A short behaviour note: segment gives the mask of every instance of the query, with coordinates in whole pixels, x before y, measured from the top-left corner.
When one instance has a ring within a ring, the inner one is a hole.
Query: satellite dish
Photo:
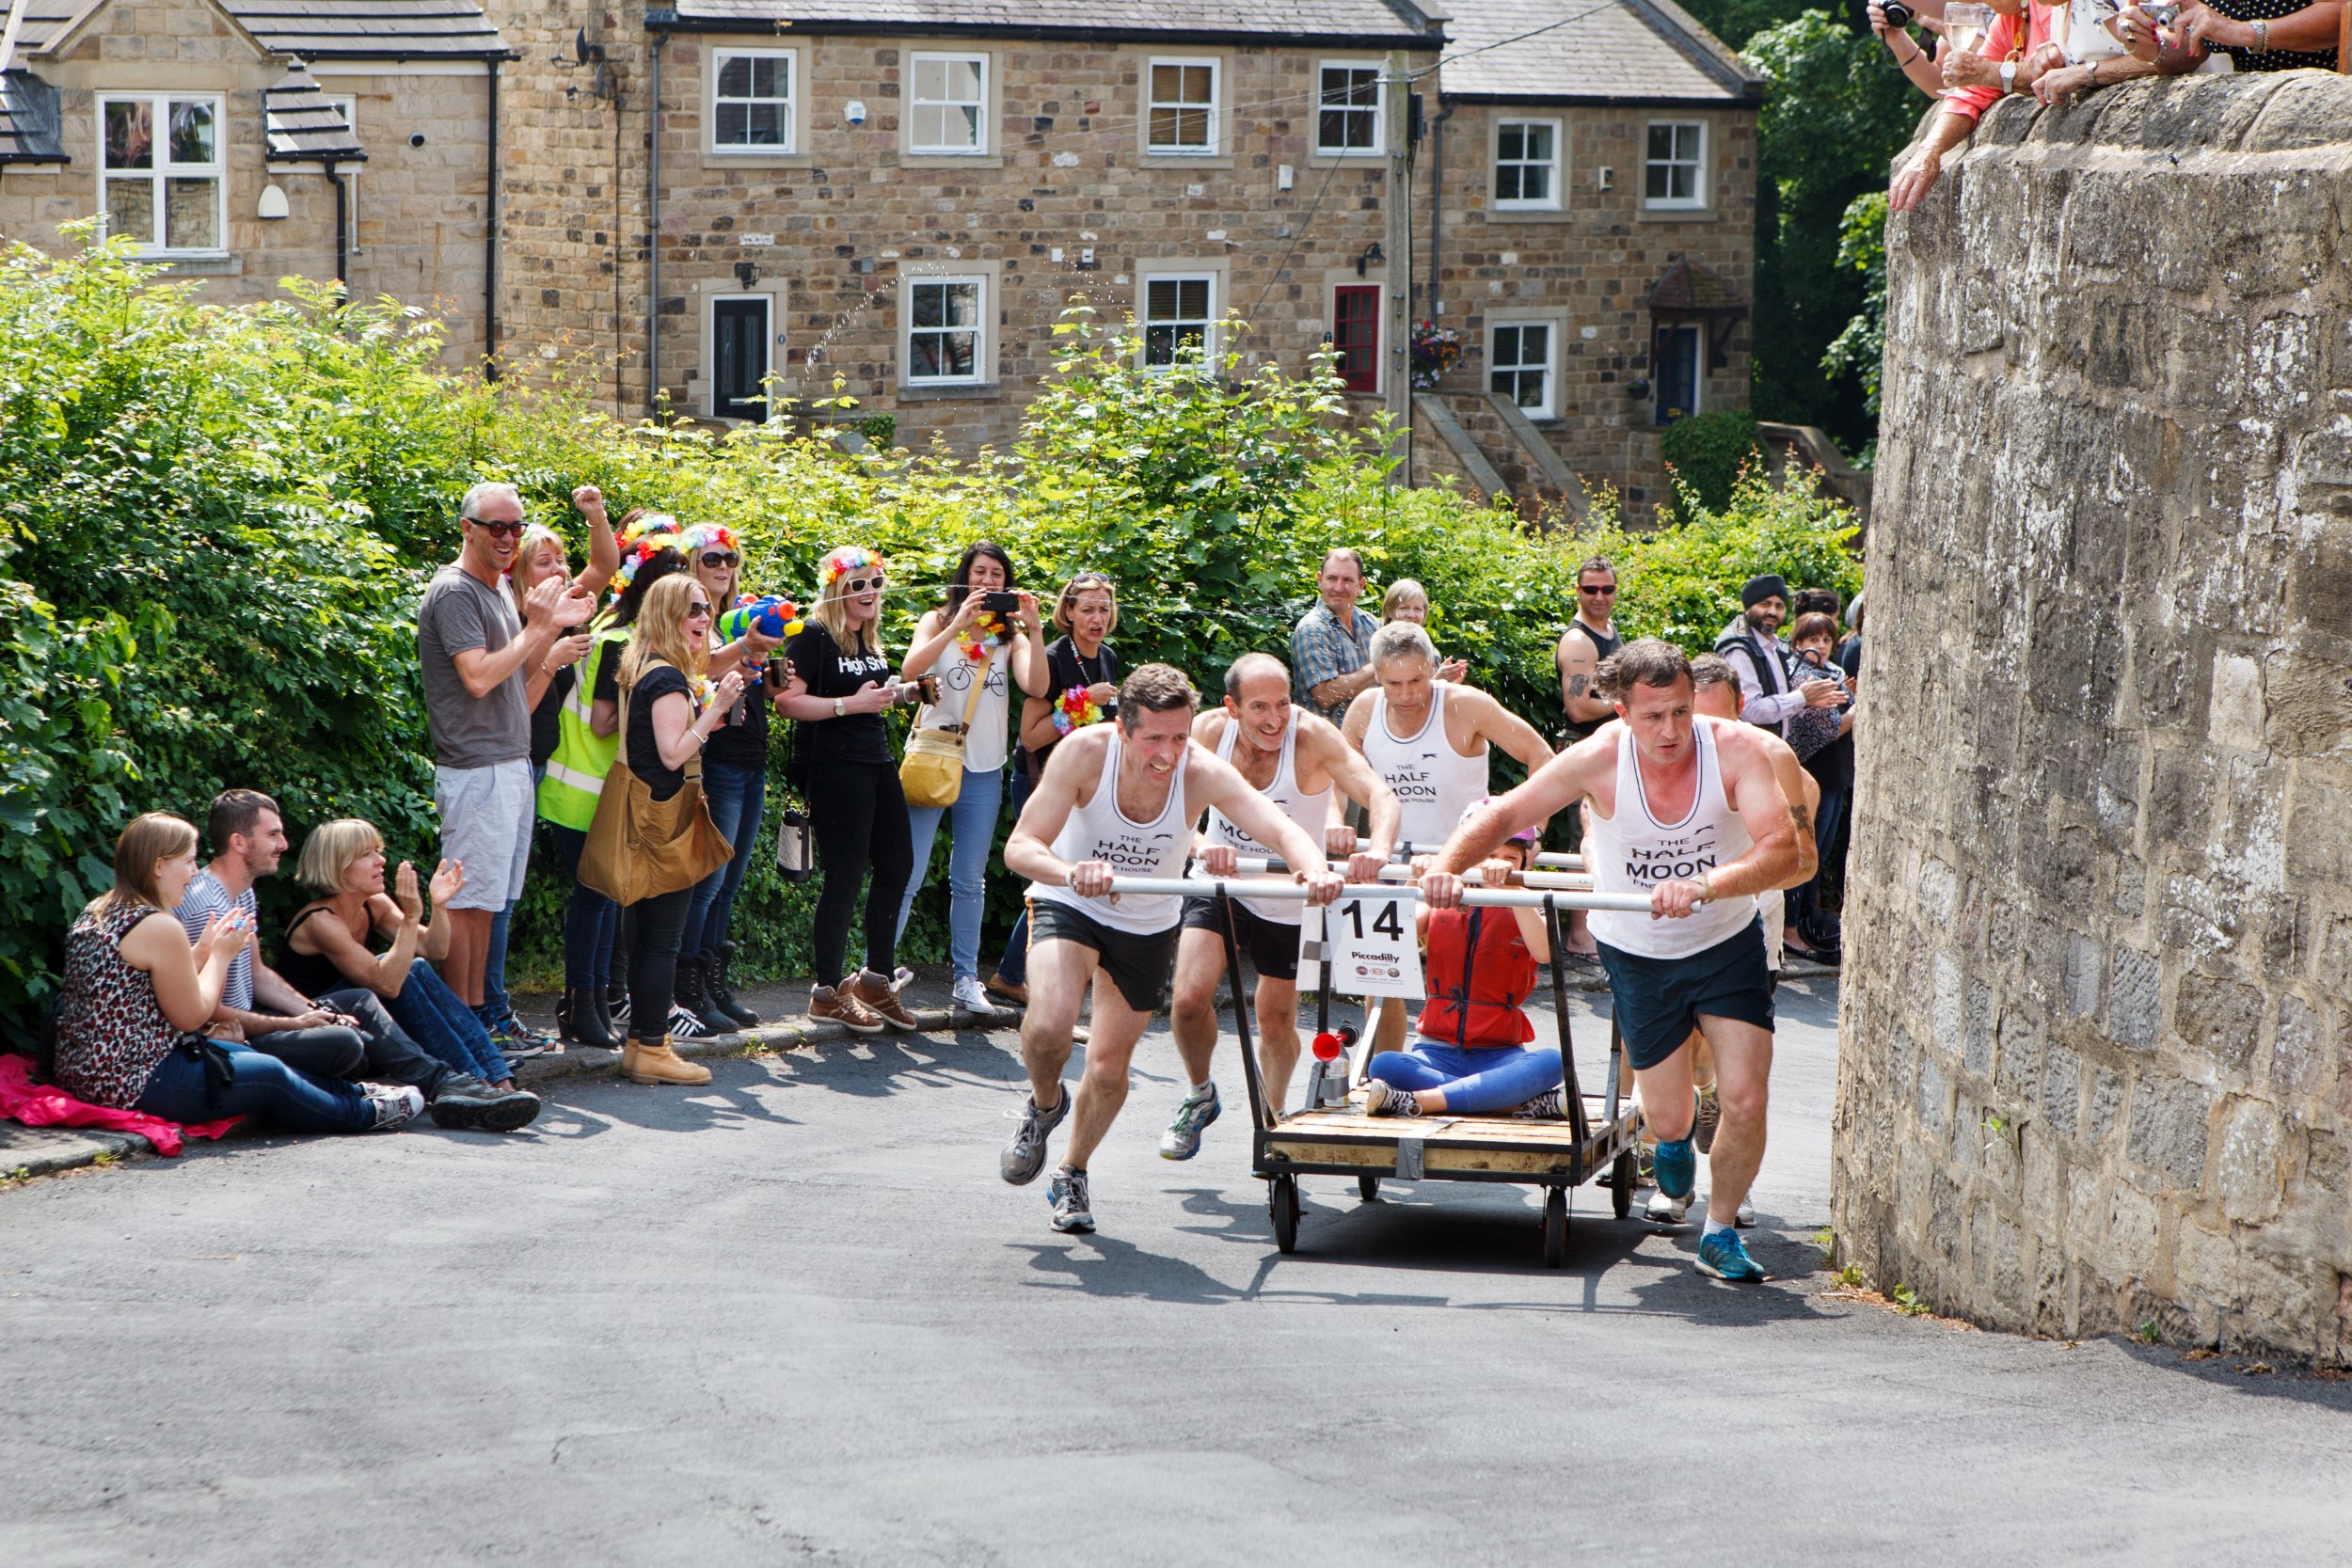
[[[584,66],[592,60],[591,45],[585,37],[584,27],[576,30],[575,53],[578,63]]]

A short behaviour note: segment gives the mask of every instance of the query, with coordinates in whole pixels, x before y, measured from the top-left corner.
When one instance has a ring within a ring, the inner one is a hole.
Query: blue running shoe
[[[1653,1168],[1659,1192],[1671,1199],[1687,1203],[1694,1189],[1696,1155],[1692,1139],[1687,1136],[1678,1140],[1661,1140],[1656,1147],[1653,1158]]]
[[[1701,1271],[1727,1281],[1740,1282],[1762,1282],[1770,1277],[1749,1256],[1737,1229],[1726,1229],[1703,1236],[1698,1251],[1697,1266]]]

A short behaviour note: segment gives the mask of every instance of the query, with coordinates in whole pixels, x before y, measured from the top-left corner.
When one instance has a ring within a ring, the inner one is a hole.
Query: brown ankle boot
[[[858,1000],[851,987],[846,984],[838,989],[819,985],[813,987],[807,1011],[809,1021],[839,1023],[854,1034],[870,1035],[882,1033],[886,1027],[883,1021]]]
[[[683,1059],[675,1053],[669,1037],[665,1036],[657,1043],[649,1043],[631,1037],[624,1044],[621,1067],[622,1075],[631,1082],[645,1085],[697,1085],[708,1084],[713,1076],[707,1068]]]
[[[849,980],[846,988],[851,996],[897,1032],[914,1032],[922,1026],[900,999],[897,989],[888,981],[866,970],[862,970]]]

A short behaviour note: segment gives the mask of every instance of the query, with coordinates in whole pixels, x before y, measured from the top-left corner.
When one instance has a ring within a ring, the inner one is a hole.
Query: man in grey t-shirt
[[[505,582],[518,554],[524,507],[511,484],[485,482],[469,490],[460,508],[464,541],[459,558],[435,574],[418,611],[418,647],[436,768],[436,800],[442,825],[441,856],[460,866],[465,882],[446,908],[453,936],[441,971],[448,985],[469,1007],[481,1008],[493,919],[519,897],[527,866],[535,794],[530,769],[530,681],[534,673],[544,686],[546,658],[560,634],[588,619],[595,602],[557,577],[535,585],[519,618]]]

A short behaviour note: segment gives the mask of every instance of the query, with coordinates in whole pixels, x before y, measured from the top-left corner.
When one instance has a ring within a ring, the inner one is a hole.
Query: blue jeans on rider
[[[1456,1114],[1486,1114],[1508,1111],[1564,1083],[1562,1058],[1556,1046],[1457,1048],[1417,1037],[1401,1052],[1382,1052],[1374,1056],[1367,1074],[1406,1091],[1444,1090],[1446,1111]]]
[[[914,868],[898,911],[898,935],[902,942],[914,900],[926,882],[937,830],[944,816],[949,820],[952,842],[949,870],[950,906],[950,954],[955,978],[977,978],[979,940],[985,903],[985,874],[993,842],[1004,789],[1003,772],[965,769],[956,801],[946,807],[909,807]]]
[[[713,823],[734,850],[731,859],[695,886],[680,939],[679,956],[715,958],[728,935],[733,905],[751,861],[763,815],[767,781],[765,765],[705,761],[702,779],[704,795]]]

